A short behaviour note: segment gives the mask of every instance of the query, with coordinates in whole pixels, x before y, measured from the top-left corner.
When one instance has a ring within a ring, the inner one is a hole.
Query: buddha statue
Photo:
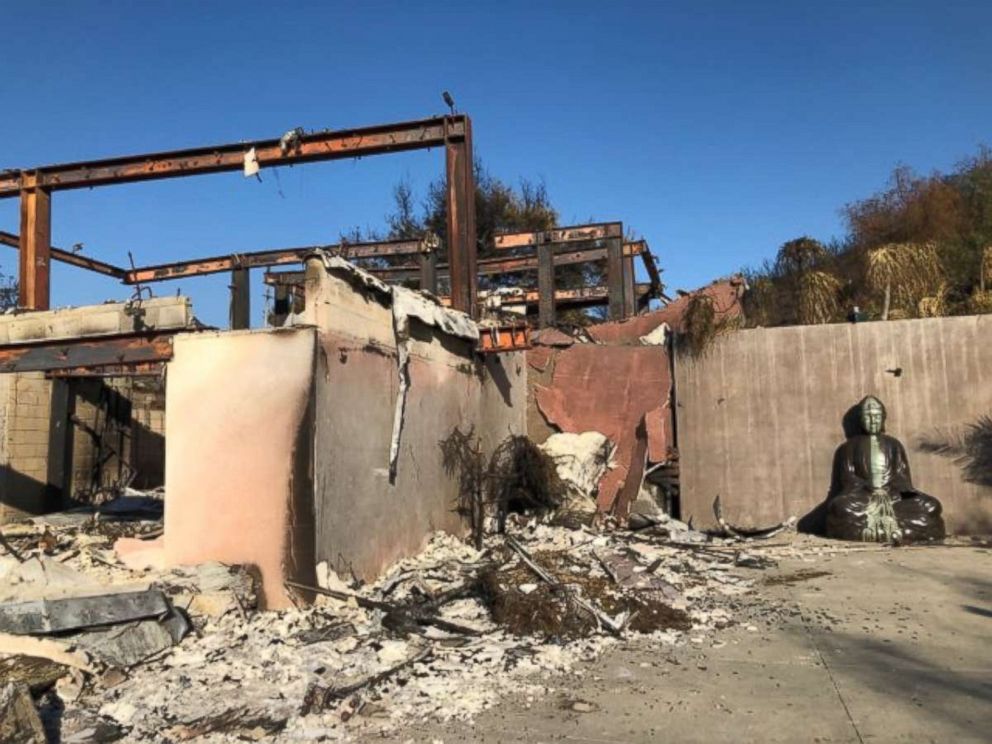
[[[837,451],[834,464],[834,482],[836,491],[826,504],[826,536],[838,539],[880,542],[907,543],[943,539],[945,535],[941,504],[937,499],[915,489],[911,480],[909,465],[903,445],[896,439],[884,433],[885,407],[877,397],[867,395],[858,406],[860,425],[864,433],[850,437]]]

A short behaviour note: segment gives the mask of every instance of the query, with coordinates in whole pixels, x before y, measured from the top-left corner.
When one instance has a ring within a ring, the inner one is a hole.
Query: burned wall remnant
[[[611,346],[575,343],[567,347],[537,347],[528,354],[528,361],[537,374],[532,390],[532,407],[543,419],[545,437],[533,432],[542,442],[553,429],[574,433],[593,431],[603,434],[615,444],[614,467],[606,472],[600,483],[597,504],[599,510],[624,514],[639,493],[649,449],[656,457],[663,458],[671,444],[670,429],[666,424],[671,385],[667,349],[657,346]]]
[[[263,603],[270,608],[290,606],[283,583],[286,578],[313,583],[313,544],[312,487],[309,479],[312,433],[312,401],[315,334],[312,329],[190,334],[175,338],[175,355],[168,368],[166,491],[164,555],[168,565],[184,565],[210,560],[257,566],[263,581]]]
[[[318,327],[315,394],[314,466],[317,558],[341,573],[369,580],[400,558],[417,553],[431,532],[440,529],[460,534],[468,527],[464,516],[456,511],[459,499],[459,476],[444,469],[440,445],[455,429],[472,430],[488,453],[505,437],[525,432],[526,374],[523,353],[475,354],[475,326],[465,315],[445,309],[416,293],[388,286],[339,260],[316,257],[307,262],[305,322]]]
[[[888,409],[887,431],[905,443],[912,466],[913,484],[942,500],[948,532],[987,532],[992,526],[992,491],[968,478],[962,463],[935,450],[932,442],[943,437],[952,439],[992,409],[992,352],[987,341],[992,325],[989,315],[744,330],[718,338],[701,358],[676,360],[676,383],[683,516],[699,527],[716,526],[711,505],[718,494],[729,523],[754,527],[810,514],[827,496],[834,452],[846,437],[841,423],[852,403],[871,393],[883,399]]]
[[[46,359],[61,367],[60,356],[67,353],[60,345],[84,337],[88,340],[114,339],[136,334],[185,330],[195,326],[189,298],[178,296],[47,311],[0,315],[0,345],[7,352],[0,361],[0,458],[0,523],[27,514],[37,514],[63,507],[75,500],[101,499],[104,491],[116,492],[132,483],[150,488],[162,485],[164,464],[164,407],[161,379],[151,378],[145,385],[115,377],[60,377],[50,380],[42,371],[22,371]]]

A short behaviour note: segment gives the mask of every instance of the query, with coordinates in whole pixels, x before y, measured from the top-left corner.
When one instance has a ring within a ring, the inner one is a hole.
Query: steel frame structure
[[[260,168],[348,158],[444,146],[446,157],[447,240],[454,307],[475,316],[477,291],[475,207],[471,119],[464,114],[354,129],[304,133],[292,139],[274,139],[0,172],[0,198],[20,197],[19,273],[20,289],[19,305],[27,309],[47,310],[50,304],[50,261],[57,260],[138,284],[160,278],[158,272],[167,273],[163,267],[147,267],[152,273],[146,276],[141,269],[130,271],[51,247],[51,198],[55,191],[241,170],[247,153],[253,149]],[[176,273],[186,276],[249,268],[238,264],[234,255],[212,268],[192,262],[180,262]],[[10,245],[13,236],[6,232],[0,242]]]

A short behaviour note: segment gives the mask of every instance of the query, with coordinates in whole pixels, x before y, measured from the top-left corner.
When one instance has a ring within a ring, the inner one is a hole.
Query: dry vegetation
[[[806,236],[787,242],[780,248],[774,262],[768,262],[759,269],[746,272],[750,289],[745,301],[749,326],[767,326],[843,322],[858,306],[862,319],[879,320],[992,312],[992,154],[983,148],[977,155],[959,164],[952,173],[919,176],[904,166],[895,170],[887,189],[843,208],[849,232],[842,240],[826,245]]]

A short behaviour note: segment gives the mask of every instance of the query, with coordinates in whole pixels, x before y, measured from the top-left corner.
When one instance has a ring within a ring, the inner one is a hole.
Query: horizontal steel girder
[[[58,190],[242,170],[246,153],[253,148],[259,165],[265,167],[356,157],[439,146],[464,139],[468,128],[466,115],[455,115],[399,123],[344,130],[332,130],[303,134],[286,146],[281,139],[272,139],[46,166],[29,169],[0,171],[0,198],[18,196],[22,190],[39,187]]]
[[[65,370],[79,368],[94,368],[112,366],[142,365],[170,360],[173,354],[172,339],[175,334],[161,333],[145,333],[141,334],[125,334],[101,337],[86,337],[1,345],[0,350],[0,373],[17,372]]]

